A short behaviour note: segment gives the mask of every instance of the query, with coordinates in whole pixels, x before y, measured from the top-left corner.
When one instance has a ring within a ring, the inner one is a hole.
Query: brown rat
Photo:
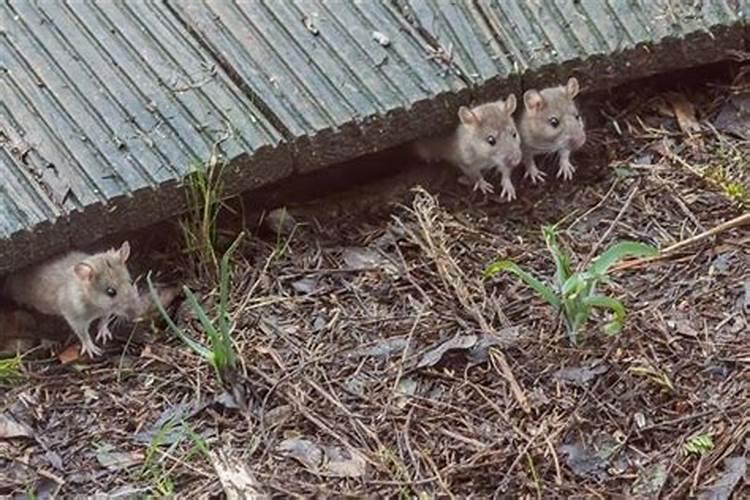
[[[511,180],[512,169],[521,162],[520,138],[513,117],[517,104],[515,95],[510,94],[505,101],[501,100],[480,105],[473,108],[463,106],[457,111],[460,122],[457,128],[449,135],[430,138],[417,141],[414,145],[414,150],[421,159],[428,162],[444,160],[458,167],[475,188],[486,194],[494,191],[493,186],[482,175],[482,170],[495,169],[500,171],[502,178],[502,196],[509,201],[516,197],[514,187]]]
[[[533,183],[544,181],[544,173],[537,168],[534,157],[543,154],[557,152],[559,156],[559,168],[557,176],[569,181],[576,169],[569,160],[571,152],[583,146],[586,140],[583,121],[574,99],[579,94],[579,84],[576,78],[570,77],[566,84],[539,90],[532,89],[525,92],[523,96],[524,105],[521,110],[518,126],[522,141],[523,161],[526,171],[524,177],[530,177]]]
[[[102,352],[93,342],[89,334],[90,324],[99,319],[97,339],[105,341],[112,337],[107,324],[115,317],[131,318],[138,306],[138,294],[126,265],[130,252],[129,242],[124,242],[118,250],[113,249],[92,255],[79,252],[71,252],[8,277],[4,287],[4,295],[18,303],[31,307],[44,314],[62,316],[82,343],[81,353],[96,356]]]

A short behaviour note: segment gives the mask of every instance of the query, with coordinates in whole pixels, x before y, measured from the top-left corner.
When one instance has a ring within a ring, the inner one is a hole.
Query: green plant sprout
[[[22,378],[22,358],[19,354],[11,357],[3,359],[0,359],[0,382],[12,382]]]
[[[597,285],[608,282],[608,272],[611,266],[627,257],[648,257],[657,255],[658,251],[650,246],[635,242],[627,241],[615,244],[593,260],[588,269],[578,272],[572,271],[569,257],[558,247],[556,226],[543,226],[542,231],[546,245],[555,262],[555,272],[553,285],[549,286],[521,268],[515,263],[509,260],[497,261],[488,266],[484,272],[484,278],[490,278],[505,270],[515,275],[536,292],[562,315],[570,341],[576,345],[579,332],[586,323],[594,309],[607,309],[613,314],[613,319],[604,325],[604,332],[609,335],[617,334],[622,329],[625,319],[625,308],[620,300],[597,293]]]
[[[683,452],[687,455],[694,455],[701,456],[711,451],[714,447],[712,436],[709,434],[700,434],[689,437],[683,445]]]
[[[218,265],[216,256],[217,228],[217,219],[222,206],[223,186],[222,178],[224,166],[223,162],[212,156],[212,160],[205,164],[195,163],[191,168],[189,174],[184,181],[186,189],[189,212],[180,222],[187,253],[196,255],[199,268],[204,272],[214,276]]]
[[[219,282],[219,299],[217,315],[215,319],[210,319],[207,312],[189,288],[183,285],[183,291],[191,308],[201,325],[204,333],[209,338],[209,347],[195,340],[181,328],[176,325],[162,305],[149,273],[146,278],[152,300],[171,331],[177,335],[185,344],[197,354],[207,360],[214,368],[220,380],[227,383],[230,374],[236,365],[236,358],[231,335],[233,328],[229,315],[228,306],[230,287],[230,259],[244,234],[240,234],[221,258]]]

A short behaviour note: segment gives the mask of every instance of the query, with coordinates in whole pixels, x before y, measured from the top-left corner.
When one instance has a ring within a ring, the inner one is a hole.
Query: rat
[[[557,175],[565,180],[571,180],[575,169],[570,160],[571,153],[584,145],[586,138],[583,121],[574,99],[579,93],[579,83],[575,77],[570,77],[566,84],[540,90],[532,89],[526,91],[523,96],[524,105],[518,119],[518,128],[522,141],[523,162],[525,166],[525,177],[529,177],[534,184],[544,181],[545,174],[537,168],[534,156],[555,152],[559,153],[559,167]]]
[[[92,323],[99,319],[96,340],[106,342],[112,335],[108,324],[116,317],[129,318],[134,315],[139,303],[138,293],[126,265],[130,252],[130,244],[126,241],[119,248],[91,255],[76,250],[10,276],[4,286],[4,294],[19,304],[31,307],[43,314],[63,317],[81,342],[81,355],[88,353],[92,357],[100,355],[101,351],[90,338],[89,329]]]
[[[427,162],[446,161],[459,168],[464,175],[463,183],[473,183],[473,190],[480,190],[483,194],[494,193],[494,187],[483,177],[482,170],[499,170],[501,174],[502,195],[508,202],[516,198],[515,190],[511,178],[512,169],[519,164],[522,158],[520,138],[513,117],[517,104],[515,94],[510,94],[506,99],[482,104],[472,108],[461,106],[458,111],[459,125],[451,134],[415,141],[413,148],[418,157]]]

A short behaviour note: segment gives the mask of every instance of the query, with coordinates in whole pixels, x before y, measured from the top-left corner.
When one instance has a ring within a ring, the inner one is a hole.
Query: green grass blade
[[[553,290],[514,263],[506,260],[507,261],[499,261],[492,264],[484,271],[484,277],[493,276],[504,271],[510,272],[518,277],[528,286],[534,290],[551,305],[557,308],[560,308],[560,300]]]
[[[197,317],[205,333],[209,338],[213,346],[219,339],[218,332],[202,306],[198,301],[194,294],[186,287],[184,287],[186,296],[189,304],[191,308]]]
[[[556,267],[555,279],[558,287],[567,281],[571,274],[570,261],[568,257],[562,252],[557,243],[556,226],[543,226],[542,230],[546,245],[553,257]]]
[[[599,276],[605,275],[611,266],[627,257],[652,257],[658,255],[658,250],[648,245],[636,242],[628,241],[615,244],[601,254],[594,260],[590,269],[592,274]]]
[[[195,341],[186,334],[182,329],[177,326],[162,305],[159,295],[155,288],[151,279],[151,273],[149,272],[146,278],[148,284],[150,296],[158,311],[172,332],[180,338],[185,344],[199,355],[207,359],[210,359],[210,350]],[[191,292],[183,285],[183,290],[186,294]]]
[[[230,267],[230,258],[238,246],[245,233],[240,233],[224,254],[221,260],[220,267],[220,276],[219,291],[220,295],[219,304],[219,315],[218,317],[219,329],[222,335],[222,341],[225,343],[229,341],[229,329],[228,306],[230,287],[231,270]]]
[[[625,308],[621,301],[610,297],[598,296],[592,296],[584,299],[584,302],[587,306],[611,310],[614,315],[614,319],[604,327],[606,333],[612,335],[620,332],[625,320]]]

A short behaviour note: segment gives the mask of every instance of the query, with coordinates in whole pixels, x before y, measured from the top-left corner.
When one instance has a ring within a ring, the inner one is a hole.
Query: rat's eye
[[[495,136],[491,135],[490,134],[487,138],[487,142],[492,146],[495,146],[496,144],[496,140]]]
[[[560,124],[560,122],[558,118],[556,117],[550,117],[548,121],[550,125],[554,128],[557,128]]]
[[[511,133],[511,137],[514,139],[518,138],[517,137],[517,133],[516,131],[512,131]]]
[[[105,291],[108,296],[113,298],[114,297],[117,295],[117,291],[114,288],[108,287]]]
[[[575,116],[576,119],[580,121],[581,119],[581,118],[580,114],[576,113]]]

